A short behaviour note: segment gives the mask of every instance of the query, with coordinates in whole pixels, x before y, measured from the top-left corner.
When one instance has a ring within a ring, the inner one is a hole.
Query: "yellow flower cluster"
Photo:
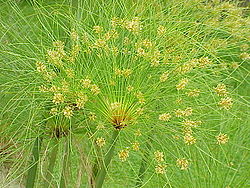
[[[45,67],[44,63],[40,62],[36,62],[37,71],[41,73],[47,72],[46,71],[46,65]]]
[[[207,67],[207,66],[212,64],[212,60],[211,62],[208,57],[202,57],[198,59],[198,63],[199,61],[198,66],[198,67],[203,68]]]
[[[144,40],[139,43],[140,44],[135,44],[135,46],[140,45],[143,47],[149,48],[153,47],[153,43],[148,39],[144,39]]]
[[[53,97],[53,101],[52,102],[56,104],[63,103],[64,102],[64,98],[63,94],[59,93],[55,93]]]
[[[106,142],[105,139],[106,138],[100,137],[96,139],[96,142],[97,146],[102,147],[104,146]]]
[[[135,93],[135,96],[138,98],[139,102],[139,103],[144,104],[145,103],[145,99],[143,93],[139,91],[140,92]]]
[[[91,80],[87,78],[82,80],[81,81],[81,82],[84,88],[90,88],[91,86]]]
[[[87,95],[83,94],[79,94],[77,99],[76,100],[76,107],[80,109],[84,107],[85,103],[89,100],[88,99]]]
[[[45,64],[41,62],[36,62],[36,66],[37,72],[41,73],[46,80],[51,81],[55,76],[56,78],[56,73],[53,71],[47,71],[47,68]]]
[[[73,41],[77,41],[79,38],[78,33],[74,30],[76,29],[73,29],[70,34],[70,36]]]
[[[164,174],[165,172],[166,165],[162,163],[164,162],[164,156],[163,152],[162,152],[158,150],[154,152],[154,157],[158,164],[157,164],[155,168],[155,172],[158,174]]]
[[[104,129],[105,127],[103,122],[98,122],[97,127],[95,128],[100,129]]]
[[[66,73],[69,78],[73,78],[75,76],[74,71],[73,69],[66,69]]]
[[[184,79],[181,79],[179,83],[176,85],[176,89],[179,90],[183,90],[185,88],[189,81],[187,78],[182,78]]]
[[[140,18],[138,17],[134,17],[131,21],[127,20],[125,20],[124,25],[125,28],[131,32],[136,33],[134,34],[138,34],[142,29],[142,25],[140,21]]]
[[[129,150],[127,149],[123,149],[125,150],[121,150],[118,155],[120,159],[122,162],[126,161],[129,156]]]
[[[95,121],[96,119],[97,118],[95,113],[91,112],[89,114],[89,118],[91,121]]]
[[[129,38],[128,37],[124,37],[123,42],[124,45],[128,45],[132,43],[131,42]]]
[[[60,41],[55,41],[53,44],[55,49],[53,50],[48,50],[47,53],[48,57],[48,61],[58,66],[62,66],[62,60],[66,55],[65,51],[64,50],[64,43]]]
[[[137,52],[138,56],[141,56],[142,57],[146,55],[146,51],[141,47],[139,47],[138,49],[137,47]]]
[[[166,165],[164,164],[158,164],[157,166],[156,164],[155,171],[157,174],[164,174],[166,171]]]
[[[171,117],[170,113],[165,113],[160,115],[159,116],[159,120],[164,121],[169,121]]]
[[[195,68],[197,67],[202,68],[208,67],[207,66],[212,64],[211,59],[210,61],[208,57],[202,57],[198,59],[193,59],[185,63],[176,69],[177,72],[181,74],[184,74],[189,72]]]
[[[100,93],[100,89],[96,84],[92,84],[90,88],[91,92],[95,95],[99,94]]]
[[[81,80],[81,85],[82,83],[83,88],[90,88],[90,91],[95,95],[99,94],[100,92],[100,88],[95,84],[90,84],[93,82],[88,78]]]
[[[196,139],[193,135],[192,137],[192,134],[188,133],[189,134],[185,134],[184,137],[184,141],[187,145],[191,145],[196,143]]]
[[[220,107],[225,109],[228,110],[231,108],[232,108],[233,102],[232,98],[228,97],[224,98],[222,98],[219,102],[218,104]]]
[[[167,72],[166,72],[162,73],[162,75],[160,77],[160,82],[164,82],[168,79],[169,75],[169,73]]]
[[[175,113],[176,117],[184,117],[191,116],[193,112],[193,109],[191,107],[187,107],[187,108],[183,110],[179,109],[175,110]]]
[[[93,26],[93,31],[98,34],[103,32],[103,27],[96,25],[97,26]]]
[[[136,114],[140,116],[141,115],[144,113],[144,108],[137,108],[136,110]]]
[[[192,97],[196,97],[200,95],[200,90],[198,89],[194,89],[186,93],[188,95],[186,96]]]
[[[132,145],[133,150],[138,151],[139,150],[139,146],[140,146],[139,142],[134,142]]]
[[[44,92],[48,92],[49,90],[49,88],[45,87],[47,86],[42,85],[40,86],[39,87],[39,91]]]
[[[114,29],[111,30],[104,34],[104,37],[106,41],[111,39],[115,39],[119,37],[119,33]]]
[[[138,34],[142,29],[142,25],[139,17],[135,17],[131,20],[125,20],[117,17],[113,17],[115,18],[112,18],[111,23],[112,27],[118,27],[125,28],[129,31],[135,34]]]
[[[166,28],[164,26],[160,25],[161,26],[158,26],[157,30],[157,34],[160,35],[164,35],[166,31]]]
[[[124,20],[120,18],[116,17],[113,17],[111,20],[111,26],[114,27],[118,27],[116,26],[122,27],[124,22]]]
[[[57,115],[58,111],[58,109],[57,108],[53,108],[50,110],[50,114],[55,115]]]
[[[152,66],[156,67],[160,65],[161,52],[157,49],[152,50],[148,55],[147,55],[149,59],[151,62],[151,66]]]
[[[71,50],[70,55],[71,56],[67,57],[69,61],[69,62],[74,63],[76,58],[80,52],[80,46],[77,44],[73,46]]]
[[[227,135],[228,134],[224,134],[220,133],[217,137],[216,135],[217,143],[218,144],[224,144],[228,142],[229,138]]]
[[[157,150],[157,151],[154,152],[154,157],[157,162],[163,162],[164,160],[164,156],[163,152],[161,152]]]
[[[186,119],[182,121],[183,129],[184,136],[185,135],[191,135],[193,133],[192,128],[196,128],[197,126],[201,125],[202,122],[200,121],[194,121]]]
[[[199,64],[199,60],[198,59],[194,59],[190,61],[183,64],[182,66],[178,67],[176,71],[179,73],[184,74],[189,72]]]
[[[176,163],[178,167],[180,167],[181,170],[187,170],[187,169],[189,165],[189,163],[187,159],[183,158],[179,159],[177,159]]]
[[[93,48],[102,48],[107,47],[107,45],[106,40],[102,39],[97,39],[94,43],[92,47]]]
[[[137,129],[134,134],[136,135],[134,136],[141,136],[142,134],[140,129]]]
[[[127,87],[128,92],[131,92],[134,88],[134,87],[130,85],[128,86]]]
[[[240,64],[239,66],[238,62],[233,62],[231,65],[232,68],[235,69],[239,68]]]
[[[226,88],[225,84],[219,83],[221,84],[216,85],[218,86],[214,88],[214,89],[218,96],[226,96],[228,93],[226,89]]]
[[[247,44],[242,44],[240,47],[241,52],[242,51],[246,51],[245,52],[249,50],[250,46]]]
[[[200,121],[194,121],[186,119],[184,120],[183,120],[182,124],[187,127],[195,128],[196,127],[200,125],[201,125],[202,122]]]
[[[71,118],[73,115],[73,111],[71,107],[70,106],[66,106],[63,110],[63,115],[68,118]]]
[[[161,57],[162,57],[161,52],[149,39],[146,39],[140,42],[135,43],[135,47],[137,54],[139,57],[143,57],[145,60],[150,62],[151,66],[155,66],[156,67],[160,65]]]
[[[128,77],[132,74],[132,70],[130,69],[122,69],[124,70],[119,69],[115,69],[115,74],[118,76],[123,76],[127,78]]]
[[[240,58],[243,60],[250,60],[250,54],[246,52],[240,54]]]

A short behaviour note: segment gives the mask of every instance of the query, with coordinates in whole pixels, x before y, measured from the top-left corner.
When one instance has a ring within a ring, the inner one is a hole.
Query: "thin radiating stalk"
[[[42,139],[38,136],[35,141],[33,146],[32,155],[31,164],[31,168],[29,169],[26,183],[26,188],[32,188],[34,187],[37,171],[37,169],[39,161],[39,157],[42,141]]]
[[[57,156],[59,144],[57,139],[55,142],[55,145],[51,153],[49,161],[49,164],[46,176],[45,183],[44,187],[47,188],[49,188],[51,184],[51,182],[53,175],[53,171],[55,164]]]
[[[96,188],[101,188],[102,186],[107,173],[108,167],[114,154],[115,144],[117,140],[117,138],[119,134],[119,130],[114,130],[113,135],[111,141],[111,145],[109,150],[106,156],[105,155],[104,163],[102,163],[100,171],[97,173],[96,182]]]
[[[151,146],[152,142],[152,141],[151,137],[148,137],[148,139],[146,145],[146,150],[142,159],[141,164],[138,175],[136,182],[135,188],[136,187],[141,187],[143,182],[144,175],[146,170],[147,162],[149,154],[149,150],[150,152],[152,145]]]

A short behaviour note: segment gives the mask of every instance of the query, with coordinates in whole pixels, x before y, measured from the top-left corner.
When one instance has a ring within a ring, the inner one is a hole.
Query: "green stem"
[[[151,146],[152,141],[151,137],[148,137],[148,138],[146,146],[146,152],[145,152],[141,162],[141,164],[138,175],[136,182],[136,186],[134,187],[141,187],[143,182],[144,175],[146,170],[147,161],[148,159],[150,149],[151,151],[152,144]]]
[[[54,147],[51,153],[49,161],[49,164],[46,176],[45,185],[44,187],[47,188],[49,188],[51,184],[51,182],[53,175],[53,171],[55,164],[57,156],[59,144],[57,139]]]
[[[89,184],[91,188],[95,188],[95,182],[94,182],[96,178],[98,173],[98,169],[100,168],[100,164],[102,164],[102,159],[101,159],[102,157],[100,148],[97,145],[96,147],[96,159],[94,165],[93,165],[91,174],[89,180]]]
[[[66,140],[65,147],[65,151],[63,161],[63,168],[62,170],[60,184],[60,188],[66,188],[67,182],[67,178],[64,177],[68,177],[67,175],[67,171],[69,164],[68,165],[69,161],[69,156],[70,148],[68,147],[70,147],[69,143],[70,145],[69,139],[71,138],[65,138]]]
[[[33,188],[35,183],[36,174],[39,160],[39,156],[40,150],[41,149],[42,139],[38,136],[35,141],[34,144],[32,152],[31,166],[28,172],[27,180],[26,184],[26,188]]]
[[[96,180],[96,188],[101,188],[103,184],[105,177],[107,173],[107,169],[109,165],[114,154],[115,144],[117,140],[117,138],[119,134],[119,130],[114,130],[111,142],[111,145],[109,150],[106,156],[105,155],[104,163],[102,163],[101,168],[97,175]]]

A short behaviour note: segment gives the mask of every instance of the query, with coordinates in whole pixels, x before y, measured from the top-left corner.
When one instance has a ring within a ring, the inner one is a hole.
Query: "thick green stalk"
[[[26,188],[33,188],[35,183],[36,174],[39,161],[39,156],[41,147],[42,139],[38,136],[35,141],[34,144],[32,152],[31,166],[28,172],[28,174],[26,184]]]
[[[98,174],[98,170],[100,169],[100,164],[102,164],[102,156],[100,148],[97,145],[96,148],[96,160],[92,168],[92,175],[90,175],[89,183],[91,188],[95,188],[96,187],[95,184],[95,180]]]
[[[143,182],[143,178],[146,170],[147,161],[148,159],[150,149],[151,151],[152,144],[151,146],[152,141],[151,137],[148,137],[148,139],[146,145],[146,150],[142,159],[141,164],[138,175],[136,182],[136,186],[134,187],[141,187]]]
[[[70,137],[66,137],[68,138],[64,138],[66,139],[65,146],[65,150],[63,160],[63,166],[61,176],[60,184],[60,188],[66,188],[67,182],[67,180],[66,176],[67,177],[69,178],[67,174],[67,172],[69,165],[69,160],[70,150],[69,146],[70,148],[70,143],[69,141]]]
[[[51,153],[49,161],[49,164],[46,176],[45,183],[44,187],[47,188],[49,188],[51,184],[51,182],[53,175],[53,171],[55,164],[57,156],[59,144],[57,139],[55,142],[55,145]]]
[[[106,156],[105,155],[104,163],[102,163],[100,171],[97,173],[96,182],[96,188],[101,188],[103,184],[105,177],[107,173],[108,167],[114,154],[115,144],[117,140],[117,138],[119,134],[119,130],[114,130],[113,135],[111,141],[111,145],[109,150]]]

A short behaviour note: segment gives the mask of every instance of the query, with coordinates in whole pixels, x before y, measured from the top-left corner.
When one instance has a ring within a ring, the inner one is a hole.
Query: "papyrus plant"
[[[235,72],[245,69],[244,65],[249,61],[249,34],[247,29],[249,20],[243,8],[236,3],[196,1],[165,2],[151,1],[129,2],[118,1],[114,3],[100,2],[99,6],[90,1],[79,1],[77,4],[68,2],[60,6],[46,6],[34,3],[33,10],[35,17],[33,22],[24,22],[26,18],[13,4],[13,9],[24,24],[19,26],[25,30],[25,23],[31,31],[32,35],[24,35],[22,39],[10,35],[10,46],[3,46],[5,57],[10,59],[11,64],[4,64],[5,69],[17,74],[21,77],[2,84],[6,95],[11,92],[9,101],[15,100],[17,105],[13,106],[6,104],[2,114],[6,114],[8,110],[14,112],[7,118],[11,121],[9,129],[14,129],[23,123],[23,128],[16,130],[17,138],[25,142],[22,147],[33,148],[34,160],[28,166],[27,182],[30,186],[93,187],[103,187],[105,179],[108,187],[125,186],[123,187],[144,186],[153,187],[158,186],[181,187],[187,182],[207,186],[202,179],[194,183],[190,177],[204,172],[204,176],[213,174],[216,169],[213,165],[217,164],[229,171],[235,172],[238,168],[228,165],[231,159],[226,155],[218,155],[229,149],[229,144],[245,146],[234,137],[235,132],[242,132],[240,128],[233,129],[233,123],[246,116],[240,105],[250,106],[239,95],[234,85],[237,80]],[[230,185],[234,183],[226,178],[226,182],[218,181],[213,186]],[[25,117],[14,119],[14,114],[21,114]],[[31,157],[27,154],[28,158],[22,158],[29,163]],[[40,147],[37,140],[43,140]],[[9,30],[3,30],[7,36]],[[21,112],[30,111],[29,115]],[[37,164],[37,172],[33,171]],[[4,74],[5,80],[8,74]]]

